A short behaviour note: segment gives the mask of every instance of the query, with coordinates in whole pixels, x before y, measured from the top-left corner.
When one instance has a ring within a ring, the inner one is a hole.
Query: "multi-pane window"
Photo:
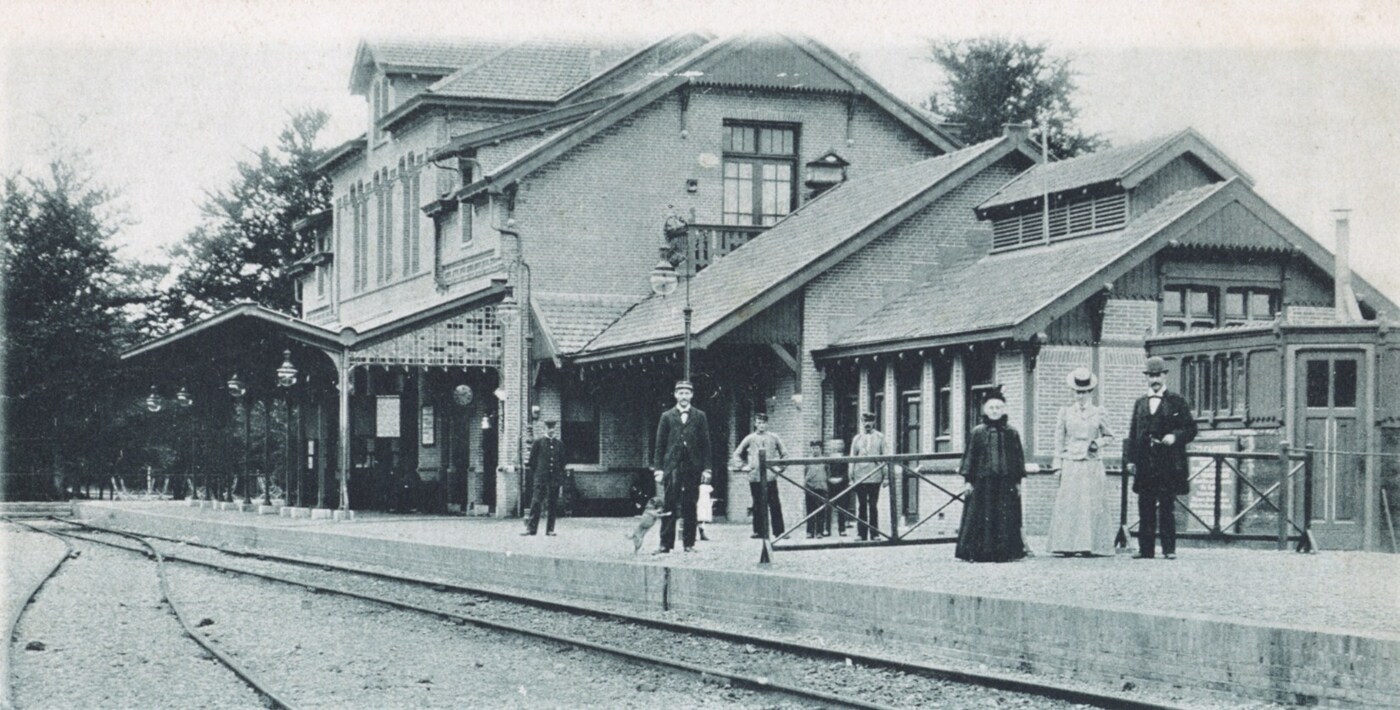
[[[1225,291],[1223,313],[1226,325],[1239,325],[1254,321],[1272,321],[1279,312],[1279,292],[1273,289],[1251,288],[1230,288]]]
[[[1272,321],[1280,311],[1280,290],[1260,287],[1222,287],[1198,285],[1178,285],[1164,289],[1162,300],[1162,331],[1167,332],[1178,332],[1195,328],[1210,328]]]
[[[1197,418],[1242,416],[1246,405],[1245,386],[1245,359],[1242,352],[1195,356],[1183,358],[1181,362],[1181,394],[1186,398]]]
[[[1218,323],[1218,292],[1214,288],[1191,286],[1174,286],[1164,289],[1162,305],[1162,331],[1167,332],[1177,332],[1198,328],[1214,328]]]
[[[909,359],[896,368],[897,407],[897,453],[917,453],[921,451],[920,435],[922,427],[922,361]]]
[[[391,99],[390,94],[391,85],[387,76],[381,76],[371,83],[369,97],[371,113],[371,131],[372,145],[378,143],[384,136],[378,125],[381,118],[388,113]]]
[[[774,224],[795,207],[796,191],[797,127],[789,125],[765,125],[726,123],[723,132],[723,224],[765,226]]]
[[[951,440],[952,430],[951,426],[952,396],[951,363],[947,361],[934,363],[935,391],[934,414],[934,441],[935,451],[941,452],[951,450]]]

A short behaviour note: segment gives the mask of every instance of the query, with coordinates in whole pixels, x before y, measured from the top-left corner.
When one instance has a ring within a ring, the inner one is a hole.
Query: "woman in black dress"
[[[1024,454],[1019,433],[1007,423],[1005,398],[997,389],[989,395],[983,406],[983,420],[973,431],[959,471],[970,486],[966,494],[956,549],[956,558],[972,562],[1004,562],[1024,558],[1025,550],[1021,531],[1022,519],[1020,484],[1025,474]]]

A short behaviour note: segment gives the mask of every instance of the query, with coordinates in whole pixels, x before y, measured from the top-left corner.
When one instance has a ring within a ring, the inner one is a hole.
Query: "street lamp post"
[[[292,445],[291,432],[291,403],[292,389],[297,382],[299,372],[291,361],[290,350],[284,350],[284,362],[276,370],[278,388],[283,393],[284,405],[284,444],[287,449],[286,462],[284,473],[283,500],[290,503],[291,491],[291,475],[292,469],[295,464],[291,449]],[[296,502],[300,505],[300,499]]]
[[[251,432],[250,421],[251,415],[250,408],[244,399],[248,391],[236,373],[227,382],[226,387],[229,394],[243,411],[244,436],[242,442],[242,458],[243,462],[242,471],[244,505],[251,505],[249,465],[248,454]],[[230,489],[230,498],[234,492]]]
[[[685,279],[685,300],[683,310],[684,333],[683,340],[683,379],[687,381],[691,380],[691,337],[692,311],[690,295],[690,281],[693,275],[693,263],[689,229],[685,221],[673,213],[666,221],[665,231],[669,244],[660,248],[660,260],[653,270],[649,279],[652,290],[658,296],[665,297],[675,292],[681,278]],[[673,252],[669,241],[676,236],[680,236],[683,250],[678,262],[673,262]],[[684,263],[684,275],[677,272],[676,263]]]

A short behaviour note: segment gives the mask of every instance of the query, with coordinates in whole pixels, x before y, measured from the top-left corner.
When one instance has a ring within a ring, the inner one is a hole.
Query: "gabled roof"
[[[292,316],[252,302],[237,304],[184,328],[133,347],[120,354],[123,361],[149,355],[177,343],[184,343],[198,336],[227,328],[236,324],[250,324],[280,333],[293,340],[326,349],[337,349],[343,345],[339,334]]]
[[[1035,158],[1017,137],[1008,136],[927,160],[846,182],[809,202],[771,228],[696,275],[691,284],[694,341],[702,348],[788,295],[973,176],[1018,150],[1030,161]],[[682,298],[652,296],[638,303],[581,351],[579,360],[598,359],[618,354],[670,348],[682,334]]]
[[[569,353],[578,351],[636,302],[635,297],[629,296],[539,292],[532,295],[532,304],[539,319],[538,326],[544,334],[553,353]]]
[[[1221,179],[1238,178],[1252,186],[1252,181],[1243,171],[1191,128],[1176,133],[1038,166],[1014,179],[978,207],[979,216],[985,216],[990,211],[1016,203],[1070,190],[1108,184],[1130,190],[1170,161],[1189,152]]]
[[[823,359],[1002,338],[1024,339],[1041,330],[1099,290],[1162,249],[1181,242],[1191,230],[1232,203],[1242,205],[1327,274],[1332,274],[1332,255],[1269,205],[1239,178],[1179,191],[1128,223],[1121,231],[1036,247],[989,255],[952,274],[942,274],[885,305],[841,336],[828,348],[814,355]],[[1397,307],[1364,281],[1354,277],[1358,292],[1369,304],[1395,312]]]
[[[627,42],[599,43],[574,40],[535,40],[516,44],[461,68],[429,87],[428,92],[441,96],[504,99],[527,101],[556,101],[566,92],[594,76],[598,75],[651,44],[637,41]]]
[[[455,196],[461,198],[485,189],[487,183],[505,184],[527,175],[639,110],[693,80],[759,41],[756,37],[734,37],[707,44],[673,62],[628,91],[624,97],[554,138],[485,175],[479,183],[466,186]],[[936,123],[900,101],[847,62],[813,40],[780,36],[780,40],[815,59],[820,65],[834,73],[906,126],[942,150],[954,150],[962,144],[946,134]],[[448,157],[450,153],[441,150],[433,159]]]
[[[368,67],[376,67],[387,73],[416,73],[431,76],[445,76],[462,67],[477,63],[509,47],[510,43],[498,40],[455,39],[424,40],[420,39],[370,39],[361,41],[357,49],[350,80],[351,93],[359,94],[365,91],[372,73]]]
[[[1115,233],[1072,240],[1051,245],[988,255],[953,273],[940,274],[890,302],[836,339],[829,350],[837,351],[859,345],[929,339],[949,336],[1010,337],[1012,330],[1046,306],[1066,289],[1100,273],[1110,262],[1225,186],[1224,182],[1211,184],[1177,193]],[[1102,286],[1103,277],[1095,279]]]
[[[453,137],[447,146],[441,149],[435,157],[466,154],[477,147],[515,138],[533,133],[548,131],[580,121],[602,109],[619,97],[605,97],[536,113]]]

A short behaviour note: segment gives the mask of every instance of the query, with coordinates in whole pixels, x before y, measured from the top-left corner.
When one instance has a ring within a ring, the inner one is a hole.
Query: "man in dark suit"
[[[527,462],[527,468],[533,477],[534,487],[530,515],[526,523],[526,531],[521,535],[536,535],[542,510],[547,510],[546,536],[554,536],[555,514],[559,488],[564,480],[564,452],[558,436],[557,421],[545,421],[546,435],[533,441]]]
[[[694,552],[697,524],[697,503],[700,483],[709,483],[711,475],[710,465],[711,445],[706,413],[691,405],[693,387],[689,381],[682,380],[676,383],[674,390],[676,406],[665,411],[660,418],[656,435],[653,468],[656,479],[663,489],[663,510],[672,514],[662,519],[658,553],[670,553],[675,541],[675,522],[678,515],[684,519],[683,542],[685,552]]]
[[[1139,522],[1139,554],[1134,558],[1145,559],[1154,558],[1154,536],[1160,535],[1163,556],[1167,559],[1175,559],[1176,527],[1174,512],[1175,496],[1190,493],[1186,447],[1197,435],[1197,427],[1187,401],[1181,395],[1165,390],[1167,364],[1161,357],[1151,357],[1146,362],[1144,373],[1148,381],[1149,393],[1135,401],[1125,453],[1127,464],[1135,468],[1133,490],[1138,496]]]

